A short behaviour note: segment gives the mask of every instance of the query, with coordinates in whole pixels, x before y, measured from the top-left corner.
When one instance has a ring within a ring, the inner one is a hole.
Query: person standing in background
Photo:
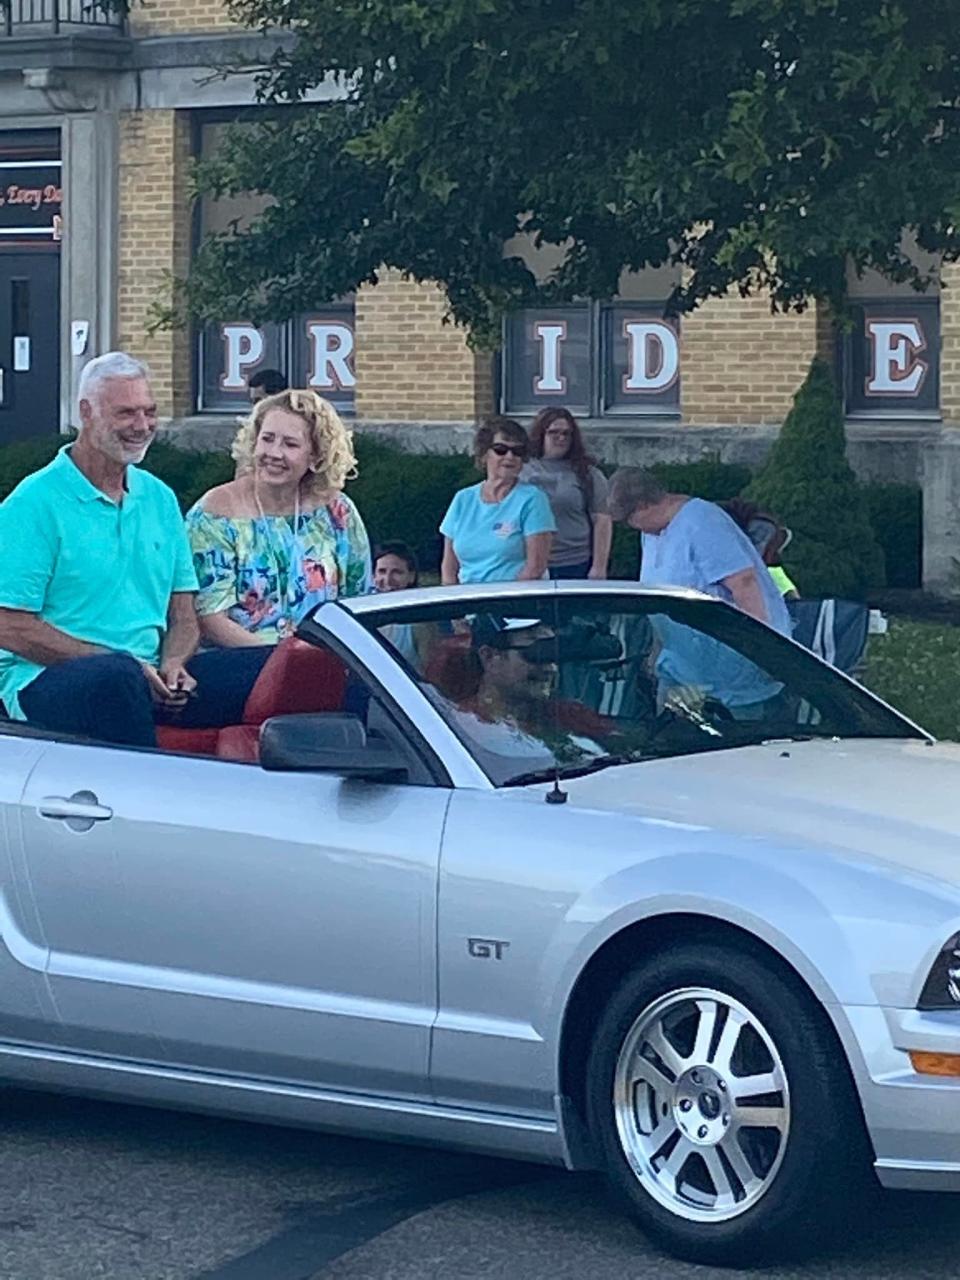
[[[550,577],[557,579],[605,579],[607,575],[612,536],[612,521],[608,509],[608,482],[587,454],[579,426],[570,411],[559,406],[542,409],[534,420],[530,432],[530,459],[521,473],[521,479],[540,487],[548,497],[557,527],[549,563]]]
[[[247,384],[250,402],[254,404],[267,397],[279,394],[288,389],[288,382],[283,373],[275,369],[269,368],[259,370],[251,375]]]
[[[610,490],[611,515],[642,533],[642,559],[640,584],[651,587],[668,586],[691,588],[720,598],[785,635],[791,635],[791,619],[780,593],[752,542],[730,515],[715,504],[688,495],[668,492],[652,472],[638,468],[622,468],[613,475]]]
[[[444,540],[441,574],[443,585],[491,581],[535,580],[546,577],[555,522],[547,499],[541,490],[520,480],[520,474],[529,452],[529,441],[522,426],[511,419],[497,416],[489,419],[477,429],[474,450],[476,466],[486,474],[483,482],[457,491],[439,527]]]

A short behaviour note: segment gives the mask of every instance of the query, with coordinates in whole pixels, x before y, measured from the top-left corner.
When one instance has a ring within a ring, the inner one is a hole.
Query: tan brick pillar
[[[732,293],[707,302],[681,321],[681,407],[684,421],[692,425],[744,425],[782,422],[791,405],[793,396],[806,375],[820,339],[816,309],[812,306],[802,313],[771,314],[769,298],[762,294],[746,298]]]
[[[960,263],[944,263],[941,268],[940,321],[941,328],[940,375],[941,382],[940,393],[941,412],[945,424],[960,426]]]
[[[492,357],[471,352],[462,329],[444,321],[445,299],[438,286],[406,280],[398,271],[382,271],[379,284],[358,290],[355,309],[356,351],[356,414],[360,421],[399,421],[452,422],[473,421],[493,410]]]
[[[169,275],[183,277],[189,268],[191,244],[191,219],[189,184],[191,160],[189,118],[185,112],[162,110],[123,112],[120,119],[119,169],[118,346],[149,362],[161,417],[179,416],[191,410],[191,341],[187,330],[148,332],[154,301],[169,298]]]

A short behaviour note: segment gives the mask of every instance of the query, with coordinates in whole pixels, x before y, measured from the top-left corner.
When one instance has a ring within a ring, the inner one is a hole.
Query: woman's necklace
[[[298,486],[295,497],[292,545],[287,546],[288,555],[285,567],[282,553],[275,540],[275,533],[271,518],[266,517],[255,481],[254,482],[254,497],[257,509],[265,530],[271,556],[277,575],[278,592],[281,615],[277,625],[278,634],[281,639],[294,633],[296,622],[293,616],[296,604],[294,588],[294,575],[293,570],[296,544],[299,536],[300,514],[300,491]]]

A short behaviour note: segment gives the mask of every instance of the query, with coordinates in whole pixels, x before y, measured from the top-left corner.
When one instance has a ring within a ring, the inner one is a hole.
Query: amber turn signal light
[[[917,1073],[945,1077],[960,1077],[960,1055],[952,1054],[945,1054],[922,1051],[909,1051],[909,1055],[913,1068]]]

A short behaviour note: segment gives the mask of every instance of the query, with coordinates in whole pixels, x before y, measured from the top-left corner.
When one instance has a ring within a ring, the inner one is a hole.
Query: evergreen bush
[[[6,498],[23,478],[47,465],[70,438],[60,434],[55,434],[9,443],[0,448],[0,501]]]
[[[182,509],[186,511],[208,490],[232,479],[235,472],[235,464],[229,453],[222,451],[190,451],[180,449],[164,440],[158,440],[152,444],[142,465],[144,469],[150,472],[170,486],[177,496]]]
[[[718,454],[708,454],[694,462],[684,463],[657,463],[651,469],[669,492],[681,493],[713,502],[724,502],[740,495],[751,481],[752,475],[750,468],[743,464],[727,463],[721,461]]]
[[[884,555],[886,584],[889,588],[918,589],[922,582],[922,491],[918,485],[873,483],[862,486],[868,513],[875,537]]]
[[[439,525],[455,492],[482,479],[471,458],[464,454],[413,454],[387,442],[357,433],[353,440],[358,461],[358,478],[347,483],[346,490],[363,516],[372,544],[395,539],[403,540],[414,550],[422,569],[428,573],[438,573],[442,549]]]
[[[746,496],[782,520],[795,535],[783,559],[802,595],[810,597],[833,596],[860,600],[873,587],[884,585],[883,556],[870,524],[865,497],[846,458],[843,411],[831,370],[824,362],[815,359],[766,462],[746,491]]]

